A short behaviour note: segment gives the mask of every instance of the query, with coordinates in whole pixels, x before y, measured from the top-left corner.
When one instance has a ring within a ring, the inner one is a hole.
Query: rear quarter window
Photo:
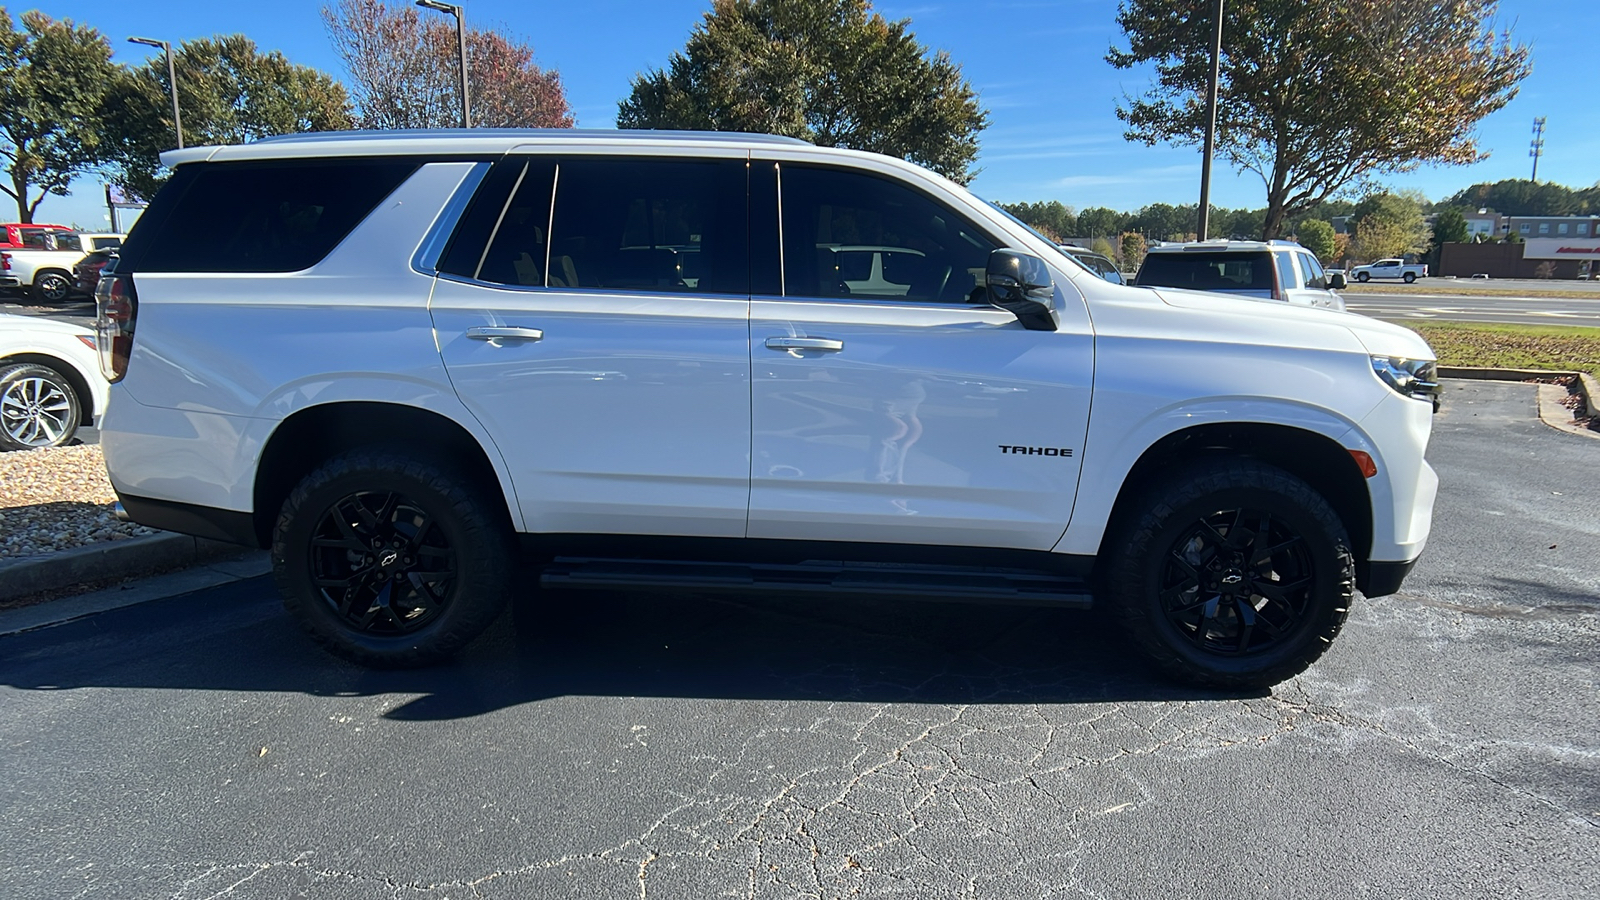
[[[298,271],[319,263],[389,194],[418,168],[419,161],[405,158],[286,160],[263,163],[204,163],[181,167],[128,237],[120,255],[122,272],[266,273]]]

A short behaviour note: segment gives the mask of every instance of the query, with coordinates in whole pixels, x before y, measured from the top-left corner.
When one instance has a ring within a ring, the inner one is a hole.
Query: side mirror
[[[1340,290],[1347,288],[1347,281],[1345,275],[1340,273],[1334,273],[1329,276],[1329,285],[1331,289]]]
[[[1052,331],[1058,330],[1052,305],[1055,289],[1047,265],[1039,258],[1019,251],[1000,249],[991,252],[986,269],[987,298],[991,304],[1011,312],[1026,329]]]

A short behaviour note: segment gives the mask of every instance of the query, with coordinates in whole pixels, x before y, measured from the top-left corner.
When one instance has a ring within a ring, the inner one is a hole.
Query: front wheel
[[[509,601],[516,570],[515,540],[504,508],[487,491],[445,464],[394,451],[362,450],[335,457],[307,476],[290,494],[278,519],[272,549],[274,576],[287,609],[319,644],[336,655],[370,667],[414,667],[441,661],[461,650],[493,622]]]
[[[1356,275],[1357,281],[1363,283],[1370,281],[1370,274],[1366,272],[1361,272]]]
[[[1302,672],[1321,655],[1341,630],[1353,598],[1355,570],[1346,530],[1328,503],[1305,482],[1278,468],[1253,461],[1230,461],[1195,466],[1148,491],[1119,540],[1106,587],[1122,624],[1160,670],[1179,680],[1212,687],[1237,688],[1270,686]]]

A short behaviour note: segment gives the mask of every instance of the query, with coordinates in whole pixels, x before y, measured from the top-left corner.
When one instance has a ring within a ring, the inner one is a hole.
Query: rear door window
[[[1305,286],[1312,289],[1327,289],[1325,273],[1320,264],[1310,253],[1296,253],[1297,258]]]
[[[579,158],[560,161],[550,239],[548,286],[623,291],[748,295],[750,284],[746,192],[747,176],[745,159],[697,159]]]
[[[130,234],[121,252],[120,270],[127,272],[264,273],[299,271],[319,263],[421,164],[416,159],[396,158],[281,160],[258,163],[199,163],[182,166]]]

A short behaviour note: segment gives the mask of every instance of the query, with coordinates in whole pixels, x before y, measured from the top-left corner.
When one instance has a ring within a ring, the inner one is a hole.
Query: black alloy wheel
[[[322,517],[311,540],[309,564],[322,599],[347,629],[364,634],[395,635],[415,632],[437,619],[450,602],[457,577],[456,555],[434,518],[414,501],[394,491],[352,493],[333,504]]]
[[[1304,537],[1282,518],[1276,518],[1264,509],[1221,510],[1199,518],[1175,541],[1163,564],[1161,599],[1167,620],[1175,630],[1205,652],[1229,655],[1264,649],[1292,634],[1304,618],[1311,599],[1314,566]]]
[[[353,450],[326,460],[291,491],[279,514],[272,541],[273,572],[286,607],[308,634],[329,652],[367,666],[387,668],[424,666],[447,659],[466,647],[500,615],[512,594],[519,562],[515,534],[499,486],[474,477],[450,461],[409,450],[379,447]]]
[[[1279,468],[1251,459],[1216,459],[1175,470],[1130,501],[1116,532],[1108,535],[1109,564],[1102,580],[1102,592],[1129,635],[1155,665],[1172,678],[1192,684],[1232,689],[1269,687],[1301,672],[1319,658],[1341,631],[1355,592],[1355,564],[1344,525],[1327,501],[1304,481]]]

